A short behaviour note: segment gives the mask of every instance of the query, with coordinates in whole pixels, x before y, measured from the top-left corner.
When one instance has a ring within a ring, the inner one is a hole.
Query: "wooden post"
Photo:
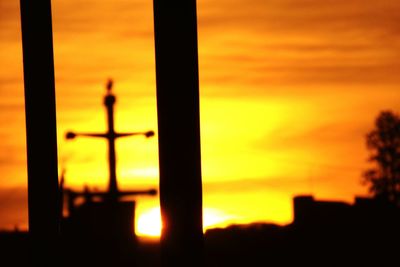
[[[56,116],[54,74],[52,34],[51,4],[49,0],[32,1],[28,0],[20,0],[22,34],[23,54],[25,97],[27,148],[28,192],[29,232],[32,244],[33,266],[56,266],[55,258],[56,242],[59,230],[59,206],[57,160]]]
[[[162,260],[164,266],[203,266],[202,200],[201,165],[200,140],[199,96],[196,0],[154,0],[154,16],[155,38],[157,95],[159,150],[160,184],[160,200],[163,223],[163,228],[161,240]]]

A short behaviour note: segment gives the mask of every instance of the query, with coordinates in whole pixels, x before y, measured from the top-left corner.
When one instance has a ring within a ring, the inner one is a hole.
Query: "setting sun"
[[[161,234],[161,226],[162,228],[160,210],[158,207],[156,207],[142,213],[137,220],[136,225],[136,231],[137,235],[142,236],[155,237],[159,237]]]
[[[138,236],[153,237],[160,237],[162,225],[161,220],[161,215],[159,207],[154,207],[140,214],[138,218],[135,231]],[[219,210],[211,208],[204,208],[203,213],[203,227],[204,231],[210,228],[227,226],[234,217],[226,214]]]

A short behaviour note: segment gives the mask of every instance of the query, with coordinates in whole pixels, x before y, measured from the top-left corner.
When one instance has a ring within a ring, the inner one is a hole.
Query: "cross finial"
[[[113,85],[113,81],[110,77],[110,79],[108,79],[106,87],[108,93],[112,93],[111,92]]]

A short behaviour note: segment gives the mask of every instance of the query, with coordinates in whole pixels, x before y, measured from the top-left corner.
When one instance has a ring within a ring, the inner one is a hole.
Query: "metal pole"
[[[33,1],[29,0],[20,0],[24,73],[27,151],[28,189],[29,232],[32,243],[33,266],[55,266],[56,242],[59,230],[59,205],[57,163],[56,114],[52,36],[52,29],[51,6],[50,0]]]
[[[160,200],[163,223],[163,230],[161,239],[162,261],[164,266],[203,266],[202,201],[201,166],[200,139],[198,65],[197,42],[197,27],[196,0],[187,0],[183,1],[173,0],[154,0],[154,15],[155,37],[157,98],[159,142],[160,192]]]

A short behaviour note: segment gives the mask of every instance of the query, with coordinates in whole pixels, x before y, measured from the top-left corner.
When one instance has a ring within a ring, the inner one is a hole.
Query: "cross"
[[[160,192],[161,209],[166,226],[163,231],[162,250],[166,260],[164,266],[185,266],[185,258],[190,257],[190,266],[201,266],[203,249],[202,216],[201,162],[200,147],[199,98],[197,47],[197,25],[196,0],[153,0],[156,56],[156,70],[159,129]],[[20,0],[23,50],[26,111],[29,214],[29,231],[35,246],[31,254],[36,256],[35,262],[42,266],[54,266],[50,260],[42,264],[53,251],[58,232],[58,209],[57,152],[53,50],[52,41],[51,0],[34,1]],[[110,174],[109,193],[115,196],[118,191],[115,173],[115,151],[114,142],[119,133],[110,132],[95,136],[109,139],[109,155],[114,156],[114,166],[110,163]],[[188,132],[182,140],[175,135],[177,131]],[[68,137],[73,138],[79,134],[70,133]],[[114,103],[110,103],[110,112]]]
[[[116,169],[116,159],[115,140],[119,138],[137,135],[143,135],[147,138],[154,136],[154,131],[120,133],[115,131],[114,124],[114,105],[116,101],[116,98],[114,94],[112,94],[113,80],[108,80],[106,87],[107,92],[104,98],[104,104],[106,108],[108,128],[107,132],[103,133],[76,133],[70,131],[66,133],[66,139],[68,140],[73,139],[78,136],[90,137],[101,138],[105,138],[108,143],[108,157],[109,173],[108,196],[110,200],[117,200],[120,196],[124,195],[119,191],[117,182]]]

